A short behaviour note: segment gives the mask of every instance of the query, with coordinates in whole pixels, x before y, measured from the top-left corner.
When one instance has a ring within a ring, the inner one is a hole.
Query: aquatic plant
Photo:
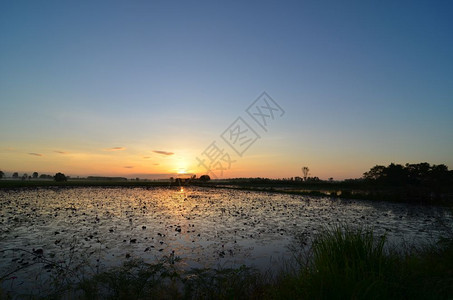
[[[400,253],[386,248],[386,236],[376,236],[373,230],[360,228],[355,229],[345,226],[337,226],[326,228],[316,235],[311,246],[307,247],[306,243],[299,243],[300,253],[304,253],[296,266],[282,270],[272,276],[267,276],[250,267],[193,269],[187,270],[179,266],[180,259],[172,253],[155,263],[148,263],[140,259],[129,259],[121,266],[112,268],[91,276],[83,277],[77,282],[64,280],[64,276],[60,278],[60,284],[54,286],[53,292],[39,295],[32,298],[44,297],[48,299],[74,298],[81,299],[254,299],[370,299],[404,298],[409,299],[450,299],[453,295],[453,239],[449,237],[432,246],[426,246]],[[62,272],[69,271],[62,267]],[[307,241],[301,237],[300,242]]]

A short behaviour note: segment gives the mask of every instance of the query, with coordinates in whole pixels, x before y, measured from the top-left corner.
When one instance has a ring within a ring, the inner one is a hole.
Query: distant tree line
[[[367,172],[363,173],[363,178],[367,181],[379,184],[391,186],[403,186],[407,185],[418,186],[431,187],[448,186],[453,185],[453,170],[448,170],[447,166],[443,164],[437,165],[431,165],[426,162],[415,164],[408,164],[404,165],[392,163],[386,167],[381,165],[377,165],[373,167]]]
[[[123,177],[115,177],[97,176],[88,176],[87,178],[88,180],[103,181],[127,181],[127,178]]]
[[[39,175],[39,173],[37,172],[33,172],[31,177],[26,173],[25,173],[21,176],[20,177],[18,172],[14,172],[11,177],[14,179],[20,179],[24,180],[29,179],[52,179],[56,181],[66,181],[69,177],[59,172],[54,175],[55,176],[44,174]],[[1,179],[6,176],[4,172],[0,170],[0,179]]]
[[[53,179],[53,176],[52,175],[42,174],[38,177],[41,179]]]

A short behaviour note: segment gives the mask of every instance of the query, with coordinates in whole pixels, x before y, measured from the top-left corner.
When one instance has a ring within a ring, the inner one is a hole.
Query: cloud
[[[153,165],[157,166],[161,164],[158,163],[154,163]]]
[[[147,156],[144,156],[143,159],[149,159],[151,157]]]
[[[28,153],[29,155],[42,157],[43,155],[44,154],[36,153]]]
[[[114,147],[105,149],[103,150],[107,151],[122,151],[126,149],[125,147]]]
[[[68,152],[60,151],[56,150],[53,152],[60,154],[68,154]]]
[[[130,169],[134,168],[134,166],[124,166],[124,168]]]
[[[153,150],[154,153],[165,155],[170,156],[170,155],[174,155],[174,153],[172,152],[163,151],[157,150]]]

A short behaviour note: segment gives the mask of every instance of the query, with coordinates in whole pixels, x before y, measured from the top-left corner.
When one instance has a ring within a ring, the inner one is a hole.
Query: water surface
[[[345,224],[352,226],[366,226],[375,230],[377,234],[386,234],[393,245],[434,243],[451,230],[452,216],[441,208],[380,202],[363,201],[223,189],[186,187],[184,191],[168,188],[54,188],[13,190],[0,192],[0,277],[22,267],[23,269],[11,275],[1,284],[4,290],[41,287],[52,278],[53,270],[30,252],[43,249],[43,257],[71,268],[79,265],[95,273],[134,258],[141,258],[148,262],[155,262],[165,256],[174,255],[182,259],[178,263],[182,268],[205,267],[236,267],[244,264],[264,270],[278,266],[282,259],[289,259],[292,253],[288,247],[297,235],[303,234],[310,240],[318,231],[330,225]]]

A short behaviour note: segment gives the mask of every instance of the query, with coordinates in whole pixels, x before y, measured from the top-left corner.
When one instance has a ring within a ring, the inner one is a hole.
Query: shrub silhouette
[[[203,175],[201,176],[200,176],[199,180],[205,182],[209,181],[211,179],[209,175]]]
[[[54,180],[58,182],[62,182],[67,181],[67,177],[62,173],[59,172],[55,174],[54,179]]]

